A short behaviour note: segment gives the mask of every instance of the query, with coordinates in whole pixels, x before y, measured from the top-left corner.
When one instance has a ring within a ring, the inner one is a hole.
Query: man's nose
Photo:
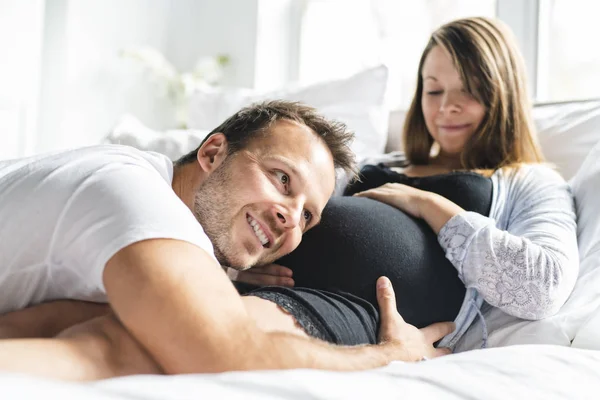
[[[274,207],[275,217],[277,221],[279,226],[285,229],[292,229],[299,226],[302,213],[302,207],[299,202],[294,202],[293,204],[285,205],[281,205]]]

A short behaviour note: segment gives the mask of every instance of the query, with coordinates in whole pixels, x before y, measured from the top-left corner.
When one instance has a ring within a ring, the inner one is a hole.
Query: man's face
[[[289,253],[299,245],[302,234],[319,222],[321,213],[334,189],[335,175],[332,155],[322,140],[306,126],[286,120],[274,124],[266,135],[252,139],[247,147],[229,156],[209,176],[195,195],[194,212],[214,246],[216,256],[220,263],[238,269],[246,269],[256,265],[268,264]]]

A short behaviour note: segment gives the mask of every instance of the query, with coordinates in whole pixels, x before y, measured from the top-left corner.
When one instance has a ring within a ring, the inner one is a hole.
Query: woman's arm
[[[466,211],[461,207],[449,200],[435,193],[424,191],[407,185],[396,183],[388,183],[379,187],[354,194],[357,197],[365,197],[380,201],[395,207],[415,217],[424,219],[437,235],[443,226],[453,217]]]
[[[506,194],[495,193],[498,221],[475,213],[465,212],[456,215],[445,224],[439,233],[438,239],[448,258],[458,270],[460,277],[467,287],[475,287],[486,301],[509,314],[526,319],[541,319],[555,314],[564,303],[573,289],[578,272],[578,256],[576,232],[576,222],[573,200],[568,186],[558,174],[548,168],[540,166],[530,166],[508,173],[502,172],[498,178],[498,191]]]
[[[89,302],[68,300],[61,300],[41,304],[24,309],[8,313],[0,316],[0,339],[21,338],[47,338],[52,337],[67,328],[80,323],[108,313],[111,309],[105,304],[93,303]]]
[[[467,212],[449,200],[438,195],[400,184],[389,184],[357,194],[357,196],[369,197],[394,206],[418,218],[423,218],[438,235],[438,241],[457,270],[461,279],[468,288],[475,288],[488,303],[501,309],[507,313],[525,319],[541,319],[555,314],[571,293],[578,273],[578,257],[575,216],[573,201],[568,185],[556,172],[544,166],[526,166],[519,169],[499,172],[497,192],[494,196],[501,222],[473,212]]]

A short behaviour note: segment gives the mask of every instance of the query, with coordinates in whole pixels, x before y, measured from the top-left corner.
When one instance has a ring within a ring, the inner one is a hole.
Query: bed
[[[282,399],[363,399],[376,396],[388,398],[449,399],[494,399],[523,398],[548,400],[561,398],[590,399],[598,397],[597,390],[600,384],[600,352],[549,345],[523,345],[461,353],[430,361],[413,364],[396,362],[384,368],[360,372],[337,372],[310,370],[299,370],[169,376],[135,376],[82,384],[36,379],[31,377],[2,374],[0,380],[4,399],[83,399],[98,400],[111,399],[177,400],[205,398],[257,400]]]
[[[483,309],[490,349],[480,349],[483,328],[481,319],[474,324],[457,346],[453,355],[414,364],[394,363],[384,368],[350,373],[308,370],[274,371],[177,376],[136,376],[83,384],[52,381],[10,374],[0,374],[3,399],[43,398],[77,399],[183,399],[191,398],[294,399],[364,398],[381,395],[391,398],[499,399],[511,398],[598,398],[600,386],[600,100],[535,106],[534,115],[544,153],[571,184],[575,196],[578,216],[578,239],[581,263],[580,275],[572,295],[558,315],[541,321],[523,321],[491,308]],[[358,132],[354,149],[361,160],[398,148],[398,134],[402,119],[402,112],[387,113],[384,102],[387,74],[384,67],[377,67],[344,80],[265,94],[253,94],[246,91],[197,93],[193,103],[191,130],[156,133],[130,116],[122,118],[106,138],[107,142],[128,144],[144,149],[160,151],[174,158],[190,150],[206,132],[244,104],[264,98],[273,97],[304,101],[320,108],[327,115],[344,121]]]

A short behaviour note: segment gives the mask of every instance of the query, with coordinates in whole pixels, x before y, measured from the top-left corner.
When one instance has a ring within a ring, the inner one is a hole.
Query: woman
[[[484,301],[516,317],[535,320],[556,314],[572,291],[578,272],[578,260],[575,217],[572,197],[565,181],[545,163],[535,136],[527,92],[524,63],[510,32],[501,22],[485,18],[465,18],[448,23],[433,33],[422,55],[419,65],[416,91],[404,125],[405,161],[401,168],[389,168],[384,165],[367,165],[361,171],[361,182],[354,182],[346,190],[345,195],[379,200],[426,224],[437,237],[439,245],[467,289],[455,321],[458,329],[440,343],[445,346],[453,347],[477,316]],[[294,281],[305,286],[319,285],[320,275],[327,275],[330,265],[320,265],[299,282],[297,273],[307,265],[293,265]],[[426,187],[432,179],[470,180],[459,190],[443,192]],[[475,196],[474,203],[486,207],[486,182],[491,186],[487,195],[490,200],[488,212],[471,211],[452,199],[452,195],[465,200]],[[258,269],[237,278],[250,282],[265,280]],[[269,274],[290,276],[291,272],[283,268],[270,267]],[[399,305],[403,304],[403,291],[397,281],[393,281]],[[330,236],[329,244],[341,243]],[[436,306],[445,307],[441,298]],[[402,259],[397,259],[398,266],[402,266]],[[487,332],[483,333],[485,347]],[[346,242],[341,247],[350,248]]]

